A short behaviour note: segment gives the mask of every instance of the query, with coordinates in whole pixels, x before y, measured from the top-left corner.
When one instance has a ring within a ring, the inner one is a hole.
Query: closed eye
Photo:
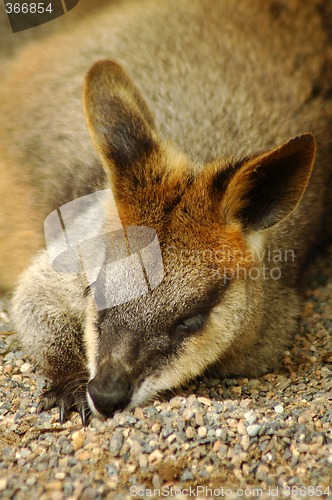
[[[205,294],[204,299],[192,305],[191,311],[184,313],[182,317],[180,316],[176,322],[174,322],[170,330],[171,336],[177,335],[180,337],[184,337],[201,331],[204,327],[209,319],[210,313],[215,305],[219,303],[229,284],[228,280],[222,287],[217,283],[209,292]]]
[[[173,331],[176,333],[185,334],[189,334],[194,333],[202,329],[205,324],[207,320],[208,316],[207,314],[197,314],[197,315],[183,319],[177,323],[173,326]]]

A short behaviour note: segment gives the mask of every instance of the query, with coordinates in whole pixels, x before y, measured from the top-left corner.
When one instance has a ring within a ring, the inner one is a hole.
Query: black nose
[[[88,392],[98,412],[107,417],[111,417],[115,412],[124,409],[128,404],[130,400],[131,388],[128,378],[124,373],[109,366],[105,363],[99,368],[96,376],[88,384]]]

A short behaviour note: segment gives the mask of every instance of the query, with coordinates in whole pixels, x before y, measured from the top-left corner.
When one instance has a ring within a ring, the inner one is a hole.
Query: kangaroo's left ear
[[[308,133],[296,137],[279,147],[242,163],[232,176],[225,190],[221,203],[221,213],[226,222],[237,220],[241,222],[245,229],[262,230],[270,227],[279,222],[292,212],[300,200],[308,183],[314,162],[316,147],[314,137]]]
[[[101,157],[106,173],[110,174],[113,184],[117,185],[121,178],[137,176],[135,170],[157,148],[157,137],[154,119],[141,93],[120,65],[110,60],[100,60],[94,64],[87,74],[84,85],[83,98],[83,104],[89,130],[98,153]]]

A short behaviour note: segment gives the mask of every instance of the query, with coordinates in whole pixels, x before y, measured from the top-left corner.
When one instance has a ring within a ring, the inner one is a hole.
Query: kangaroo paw
[[[69,418],[70,413],[73,411],[77,411],[81,418],[82,424],[85,428],[88,424],[91,415],[91,411],[88,404],[86,396],[86,390],[88,379],[86,378],[82,378],[64,382],[55,386],[43,393],[40,401],[37,407],[37,413],[48,410],[54,407],[58,407],[59,411],[59,419],[61,424],[65,423]]]

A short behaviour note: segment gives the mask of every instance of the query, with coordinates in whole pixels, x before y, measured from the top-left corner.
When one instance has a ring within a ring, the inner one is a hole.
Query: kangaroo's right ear
[[[89,130],[98,153],[101,157],[105,170],[113,184],[118,186],[120,179],[134,177],[138,180],[141,174],[137,171],[143,163],[158,147],[156,129],[153,117],[139,90],[121,66],[109,60],[102,60],[95,63],[89,71],[85,80],[83,98],[83,104]]]

